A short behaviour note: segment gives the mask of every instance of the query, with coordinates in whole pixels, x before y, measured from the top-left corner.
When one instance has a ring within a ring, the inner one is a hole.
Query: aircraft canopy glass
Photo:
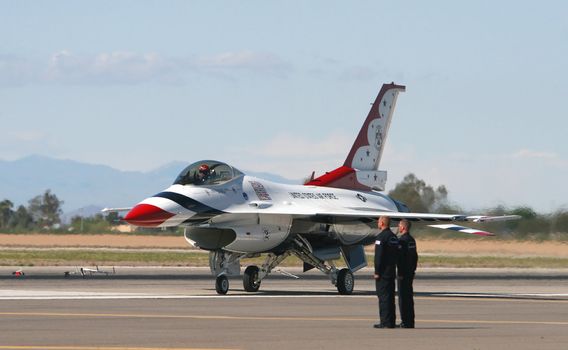
[[[185,168],[178,176],[173,184],[202,186],[205,185],[215,185],[227,182],[244,174],[236,169],[224,163],[212,160],[202,160],[194,163]]]

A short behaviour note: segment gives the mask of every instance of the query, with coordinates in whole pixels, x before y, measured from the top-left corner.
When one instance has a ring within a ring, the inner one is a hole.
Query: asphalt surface
[[[73,268],[26,268],[22,277],[12,276],[16,269],[0,268],[0,349],[295,349],[361,349],[382,347],[389,348],[438,349],[568,349],[568,270],[493,270],[433,269],[421,271],[415,283],[417,329],[373,329],[372,325],[377,319],[377,300],[373,292],[374,285],[369,269],[356,274],[356,292],[351,296],[338,296],[335,289],[323,275],[311,273],[305,275],[293,269],[288,271],[301,277],[296,279],[276,273],[264,281],[258,293],[245,293],[238,277],[231,278],[231,289],[226,297],[216,295],[212,278],[206,269],[170,268],[118,268],[100,267],[100,272],[84,278]]]

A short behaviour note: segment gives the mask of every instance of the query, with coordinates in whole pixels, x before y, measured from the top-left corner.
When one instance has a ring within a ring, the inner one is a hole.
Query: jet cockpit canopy
[[[213,160],[203,160],[194,163],[185,168],[178,176],[173,184],[202,186],[205,185],[215,185],[224,183],[243,175],[243,173],[237,169],[232,167],[227,164]]]

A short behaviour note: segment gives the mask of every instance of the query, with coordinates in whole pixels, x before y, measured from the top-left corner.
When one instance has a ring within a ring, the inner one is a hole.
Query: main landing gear
[[[334,264],[332,259],[323,260],[314,254],[313,250],[309,242],[299,235],[293,240],[293,247],[284,253],[279,255],[272,253],[268,253],[261,267],[253,265],[247,267],[244,272],[243,277],[243,287],[246,292],[258,292],[261,285],[262,280],[270,274],[274,268],[290,255],[294,254],[309,266],[316,268],[325,274],[329,276],[332,284],[336,287],[339,294],[344,295],[349,295],[353,293],[355,282],[354,276],[351,270],[347,268],[338,269]],[[229,287],[228,276],[238,276],[240,273],[240,259],[254,257],[260,255],[229,252],[221,250],[210,252],[210,265],[213,275],[216,276],[215,288],[218,294],[222,295],[227,294]]]
[[[257,266],[251,265],[246,268],[244,272],[243,279],[243,286],[246,292],[256,292],[258,291],[260,287],[261,281],[258,277],[259,277],[259,269]]]
[[[326,262],[315,255],[311,246],[308,241],[299,235],[294,240],[294,248],[291,252],[307,264],[316,268],[330,277],[331,283],[336,286],[336,287],[340,295],[349,295],[353,293],[355,281],[353,274],[350,269],[346,268],[341,269],[337,269],[332,260]]]
[[[348,268],[344,268],[338,271],[336,285],[339,294],[348,295],[352,294],[354,287],[354,277],[352,272]]]
[[[215,288],[217,293],[221,295],[226,295],[229,289],[229,281],[227,276],[223,274],[216,277]]]

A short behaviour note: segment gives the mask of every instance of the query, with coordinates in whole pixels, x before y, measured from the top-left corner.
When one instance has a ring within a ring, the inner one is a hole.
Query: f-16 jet
[[[294,255],[303,261],[305,271],[315,268],[327,275],[340,294],[352,294],[355,284],[353,273],[367,265],[364,246],[374,243],[378,232],[376,221],[380,216],[387,216],[396,221],[404,218],[413,221],[427,222],[430,226],[481,235],[491,235],[491,233],[458,225],[461,222],[484,222],[516,219],[516,216],[474,216],[447,214],[414,213],[404,204],[383,193],[387,178],[386,171],[378,170],[398,95],[405,90],[404,86],[392,83],[383,85],[348,154],[343,165],[318,177],[313,176],[303,185],[282,184],[247,175],[231,165],[216,160],[202,160],[187,166],[167,189],[144,200],[129,210],[123,219],[132,225],[144,227],[164,227],[183,226],[185,239],[193,246],[208,251],[211,270],[215,278],[216,292],[226,294],[229,289],[229,276],[240,275],[241,259],[262,256],[266,256],[261,266],[251,265],[244,270],[243,279],[244,291],[257,292],[263,280],[287,257]],[[336,261],[342,259],[344,268],[336,267]]]

